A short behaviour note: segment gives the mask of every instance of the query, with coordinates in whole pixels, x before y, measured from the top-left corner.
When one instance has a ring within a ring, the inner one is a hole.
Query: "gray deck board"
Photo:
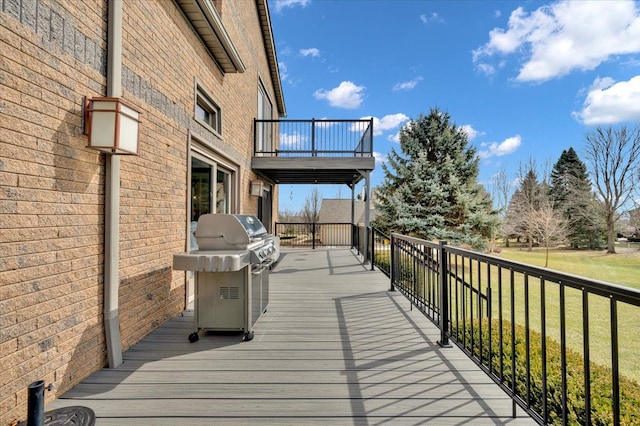
[[[265,424],[291,425],[318,424],[475,424],[535,424],[520,408],[512,419],[512,401],[457,348],[440,348],[436,343],[439,331],[400,294],[388,291],[388,279],[382,274],[362,266],[352,251],[338,250],[294,250],[286,252],[272,273],[269,310],[254,325],[255,339],[242,343],[240,335],[201,334],[200,341],[190,344],[186,336],[193,331],[193,312],[188,311],[162,326],[124,354],[124,363],[116,369],[102,369],[47,406],[47,410],[74,405],[88,406],[96,412],[96,425]]]

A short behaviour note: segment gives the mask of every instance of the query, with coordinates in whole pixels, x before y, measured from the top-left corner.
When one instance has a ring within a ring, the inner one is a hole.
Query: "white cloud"
[[[584,102],[582,111],[573,113],[573,116],[587,125],[610,124],[627,121],[636,121],[640,120],[640,75],[634,77],[627,81],[617,82],[610,78],[599,78],[594,81]]]
[[[521,135],[517,135],[506,139],[502,142],[482,143],[481,147],[487,148],[478,152],[479,159],[485,159],[494,156],[502,156],[513,153],[520,147],[521,143]]]
[[[363,100],[363,92],[365,88],[364,86],[358,86],[350,81],[342,81],[339,86],[330,90],[319,89],[313,94],[316,99],[324,99],[328,100],[331,106],[348,109],[354,109],[359,107]]]
[[[402,113],[393,114],[387,115],[381,118],[375,117],[362,117],[363,120],[373,118],[373,130],[374,128],[373,136],[378,136],[387,131],[398,128],[401,125],[409,120],[408,116]]]
[[[286,81],[289,75],[288,72],[286,64],[283,62],[278,62],[278,66],[280,75],[282,81]]]
[[[424,24],[428,24],[430,22],[444,22],[444,20],[438,13],[434,12],[430,14],[424,14],[420,15],[420,19]]]
[[[397,133],[390,135],[387,138],[387,140],[400,144],[400,132],[398,131]]]
[[[373,157],[374,155],[376,165],[379,165],[386,162],[387,160],[387,155],[383,154],[379,152],[374,151],[373,153]]]
[[[496,69],[487,63],[489,57],[496,55],[524,54],[522,66],[517,77],[517,81],[542,81],[566,75],[575,70],[592,70],[602,63],[615,56],[640,52],[640,10],[633,0],[609,1],[581,1],[562,0],[552,4],[541,7],[530,13],[519,7],[510,14],[507,29],[495,28],[489,33],[490,39],[486,44],[473,51],[473,61],[482,72]]]
[[[306,134],[302,134],[294,131],[291,135],[286,133],[280,134],[279,141],[279,145],[282,147],[290,147],[296,145],[304,145],[308,141],[308,137]]]
[[[473,126],[469,124],[465,124],[467,125],[462,125],[461,128],[467,135],[469,141],[471,141],[477,137],[479,135],[483,134],[483,133],[473,128]]]
[[[276,12],[280,12],[282,9],[292,7],[290,8],[297,6],[305,7],[312,2],[310,1],[312,0],[276,0],[275,3],[275,8]]]
[[[419,76],[414,79],[409,81],[398,83],[393,87],[393,91],[407,90],[411,90],[415,88],[418,83],[424,79],[420,76]]]
[[[309,56],[316,57],[320,56],[320,51],[316,48],[309,48],[307,49],[300,49],[299,53],[303,56]]]

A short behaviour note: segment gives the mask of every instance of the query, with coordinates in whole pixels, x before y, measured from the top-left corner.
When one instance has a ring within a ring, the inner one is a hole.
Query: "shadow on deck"
[[[255,339],[249,342],[240,342],[241,335],[204,335],[193,345],[186,339],[193,327],[191,316],[177,317],[148,336],[124,354],[125,363],[116,369],[104,369],[94,374],[48,406],[46,410],[74,405],[88,406],[96,412],[97,425],[250,424],[419,424],[535,424],[521,409],[513,419],[511,399],[457,348],[442,349],[436,343],[439,331],[398,292],[388,292],[389,280],[383,273],[368,270],[350,249],[292,250],[285,253],[271,275],[270,309],[254,325]]]

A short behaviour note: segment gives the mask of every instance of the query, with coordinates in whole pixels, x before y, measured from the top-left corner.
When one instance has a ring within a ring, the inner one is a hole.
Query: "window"
[[[274,151],[272,130],[273,128],[273,123],[269,122],[261,123],[257,126],[257,144],[256,151],[259,153],[268,153]],[[262,85],[260,83],[258,90],[258,110],[257,119],[269,120],[272,119],[272,105]]]
[[[222,164],[209,156],[200,154],[199,152],[192,152],[191,163],[191,177],[190,181],[191,191],[191,218],[190,216],[191,232],[195,231],[198,219],[202,214],[215,213],[222,213],[227,214],[234,213],[234,184],[235,170]],[[190,247],[192,250],[197,248],[195,238],[191,238]]]
[[[197,120],[211,129],[218,134],[222,134],[221,123],[221,109],[204,92],[198,85],[197,87],[196,94],[195,117]]]

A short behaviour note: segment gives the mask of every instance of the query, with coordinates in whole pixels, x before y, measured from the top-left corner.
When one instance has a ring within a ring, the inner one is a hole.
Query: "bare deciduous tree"
[[[610,126],[605,128],[600,127],[586,136],[586,158],[591,167],[592,177],[601,202],[603,206],[607,229],[607,253],[615,253],[615,243],[616,239],[615,224],[621,213],[621,210],[630,199],[640,179],[640,126],[630,129],[625,126],[614,128]]]
[[[553,245],[561,243],[565,240],[567,231],[565,222],[560,213],[554,210],[551,202],[546,201],[529,213],[530,217],[529,222],[532,229],[532,233],[545,247],[546,252],[545,259],[545,263],[544,267],[548,267],[549,259],[549,248]]]
[[[303,207],[302,215],[306,223],[314,223],[318,222],[322,198],[317,188],[314,188],[305,200],[305,203]]]

